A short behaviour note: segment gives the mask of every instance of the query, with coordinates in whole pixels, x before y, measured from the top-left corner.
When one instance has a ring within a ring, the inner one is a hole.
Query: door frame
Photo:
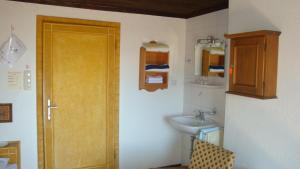
[[[115,38],[116,42],[115,47],[115,53],[114,68],[112,68],[113,71],[114,83],[113,87],[114,93],[112,105],[113,111],[113,116],[114,130],[113,134],[114,146],[114,161],[115,169],[119,169],[119,76],[120,54],[120,23],[115,22],[111,22],[90,20],[77,19],[57,17],[45,16],[38,15],[36,18],[36,64],[36,75],[37,93],[36,97],[37,101],[37,126],[38,160],[38,169],[45,169],[45,154],[44,149],[45,145],[44,138],[44,122],[45,116],[43,108],[44,73],[43,52],[43,24],[46,22],[69,24],[85,25],[90,26],[96,26],[109,27],[115,29]]]

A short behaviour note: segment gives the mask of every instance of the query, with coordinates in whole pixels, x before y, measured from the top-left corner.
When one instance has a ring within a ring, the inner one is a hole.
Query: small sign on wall
[[[0,102],[0,123],[3,123],[12,122],[12,104],[1,104]]]
[[[7,77],[8,88],[11,90],[22,90],[22,78],[21,74],[22,76],[21,72],[8,72]]]

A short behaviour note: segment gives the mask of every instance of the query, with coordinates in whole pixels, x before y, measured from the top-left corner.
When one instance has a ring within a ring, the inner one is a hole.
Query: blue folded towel
[[[150,65],[146,65],[145,70],[158,69],[169,69],[169,65],[167,64],[160,65],[156,65],[148,64]]]

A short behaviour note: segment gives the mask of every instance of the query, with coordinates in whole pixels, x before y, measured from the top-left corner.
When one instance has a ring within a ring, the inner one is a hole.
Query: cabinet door
[[[230,72],[230,91],[239,93],[244,94],[259,96],[263,96],[263,83],[264,69],[265,47],[265,37],[249,37],[247,38],[242,38],[232,39],[231,44],[231,49]]]

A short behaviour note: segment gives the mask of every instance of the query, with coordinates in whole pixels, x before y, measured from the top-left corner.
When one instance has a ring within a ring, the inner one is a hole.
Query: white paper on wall
[[[7,77],[7,82],[9,91],[10,90],[22,90],[22,76],[21,72],[8,72]]]
[[[1,45],[0,50],[0,63],[10,64],[10,65],[14,63],[22,56],[23,56],[26,50],[26,48],[24,44],[16,35],[12,33],[8,40]]]

